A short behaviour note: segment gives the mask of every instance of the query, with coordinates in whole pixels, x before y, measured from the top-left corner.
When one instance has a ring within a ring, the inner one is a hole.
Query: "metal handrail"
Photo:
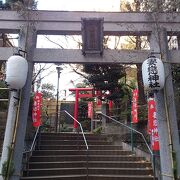
[[[85,145],[86,145],[86,166],[87,178],[86,176],[87,180],[88,180],[89,172],[88,174],[89,170],[88,165],[89,167],[88,162],[89,164],[88,158],[89,152],[89,148],[86,137],[85,136],[81,123],[76,119],[69,113],[65,110],[59,112],[64,112],[75,121],[79,124],[83,137]]]
[[[151,155],[152,159],[153,171],[154,177],[155,179],[155,156],[153,152],[147,142],[143,134],[135,129],[129,126],[122,123],[111,117],[106,115],[107,114],[99,113],[100,114],[105,117],[112,120],[113,121],[131,130],[132,131],[137,132],[135,133],[140,134],[144,141]]]
[[[64,110],[60,112],[64,112],[68,115],[75,121],[79,124],[83,137],[86,147],[87,150],[89,150],[89,147],[84,133],[81,123],[76,119],[69,113],[65,110]]]
[[[29,160],[32,155],[32,153],[35,147],[37,141],[38,135],[40,131],[41,126],[39,126],[36,131],[35,135],[34,136],[33,143],[32,141],[31,147],[28,151],[24,151],[23,154],[24,155],[25,153],[26,157],[26,169],[28,174],[29,168]]]
[[[40,125],[37,129],[32,143],[31,146],[30,150],[22,152],[25,153],[23,154],[28,153],[33,151],[36,144],[37,137],[40,130],[40,126],[41,127]]]

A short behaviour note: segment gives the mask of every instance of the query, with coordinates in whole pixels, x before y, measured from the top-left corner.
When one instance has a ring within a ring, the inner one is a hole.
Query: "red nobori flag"
[[[36,92],[33,99],[32,115],[33,125],[35,127],[37,127],[41,125],[41,112],[42,98],[42,94],[38,92]]]
[[[157,151],[159,151],[160,147],[159,146],[159,141],[158,128],[158,124],[156,116],[156,109],[155,100],[152,98],[151,98],[148,103],[148,118],[151,118],[149,119],[148,120],[149,131],[151,135],[151,142],[152,150]]]
[[[153,127],[154,114],[156,110],[155,109],[155,100],[153,98],[149,98],[148,101],[148,133],[151,134]]]
[[[111,99],[109,102],[109,109],[112,110],[113,106],[113,101]]]
[[[88,118],[91,118],[92,120],[93,114],[93,102],[88,102]]]
[[[132,119],[132,123],[138,123],[138,89],[134,89],[132,92],[132,107],[131,111]]]

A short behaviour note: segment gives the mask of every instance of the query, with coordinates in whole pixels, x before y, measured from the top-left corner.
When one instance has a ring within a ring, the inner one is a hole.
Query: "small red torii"
[[[78,102],[79,98],[91,98],[95,96],[99,96],[102,94],[97,91],[95,95],[95,93],[93,93],[94,88],[70,88],[69,91],[75,91],[75,100],[74,113],[74,117],[77,121],[78,117]],[[78,93],[81,91],[91,91],[91,93],[89,94],[82,94]],[[113,100],[109,101],[109,109],[112,109],[112,101]],[[77,123],[78,122],[74,121],[74,129],[77,129],[78,125],[77,127]],[[101,105],[101,104],[102,103],[98,104]]]
[[[89,94],[79,94],[80,91],[91,91],[91,92],[95,89],[91,88],[72,88],[68,90],[71,91],[75,91],[75,100],[74,113],[74,117],[77,121],[78,117],[78,99],[81,98],[92,98],[93,97],[93,93]],[[74,129],[77,129],[78,125],[77,127],[77,123],[78,122],[74,121]]]

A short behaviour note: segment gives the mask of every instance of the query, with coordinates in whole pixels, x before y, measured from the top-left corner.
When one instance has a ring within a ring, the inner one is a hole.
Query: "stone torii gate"
[[[160,56],[165,66],[166,82],[164,90],[160,91],[156,94],[159,132],[161,151],[160,149],[161,160],[162,180],[173,180],[173,171],[171,162],[172,158],[171,149],[171,140],[170,135],[172,138],[173,150],[175,151],[178,165],[178,175],[180,178],[180,148],[176,114],[170,65],[172,63],[180,63],[180,50],[169,51],[167,45],[167,35],[180,35],[180,13],[138,13],[106,12],[74,12],[40,11],[28,11],[21,15],[14,11],[0,11],[0,33],[19,33],[20,37],[19,43],[19,47],[26,51],[27,53],[26,59],[28,60],[29,66],[28,78],[25,86],[22,91],[22,100],[20,105],[19,118],[19,123],[18,127],[13,159],[15,166],[15,172],[11,179],[18,180],[20,175],[22,156],[28,111],[28,107],[30,96],[33,67],[34,63],[49,63],[47,62],[56,63],[124,63],[133,64],[142,63],[152,51]],[[83,56],[81,50],[53,49],[46,49],[36,48],[37,35],[41,34],[52,35],[81,35],[81,18],[104,18],[104,35],[131,35],[150,36],[150,40],[151,49],[149,50],[134,51],[130,50],[104,50],[103,56]],[[13,54],[14,50],[13,48],[3,47],[0,50],[0,60],[6,60]]]

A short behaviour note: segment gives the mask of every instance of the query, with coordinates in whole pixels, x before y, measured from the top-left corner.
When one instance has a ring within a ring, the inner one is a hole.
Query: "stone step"
[[[56,155],[86,155],[88,152],[88,155],[132,155],[132,152],[131,151],[121,150],[87,150],[89,151],[83,150],[37,150],[33,152],[33,156],[39,156]]]
[[[60,145],[40,145],[39,149],[40,148],[42,150],[77,150],[86,149],[86,146],[84,145],[76,146],[78,145],[62,145],[64,146]],[[118,145],[97,145],[99,146],[95,145],[87,145],[89,146],[89,150],[122,150],[122,146]]]
[[[41,140],[65,140],[63,139],[70,140],[79,140],[77,139],[81,140],[85,140],[84,139],[82,135],[81,133],[80,135],[72,136],[73,135],[65,136],[67,135],[62,136],[54,135],[53,136],[47,135],[41,135]],[[106,141],[107,137],[108,136],[89,136],[85,135],[85,138],[88,140],[101,140]]]
[[[137,176],[127,175],[106,175],[102,174],[96,175],[92,174],[87,177],[86,175],[71,175],[55,176],[43,176],[39,177],[41,176],[31,177],[22,177],[21,180],[44,180],[42,179],[49,180],[155,180],[152,176],[136,175]]]
[[[89,163],[88,161],[88,166],[91,167],[112,167],[127,168],[127,167],[131,168],[135,167],[136,168],[151,168],[151,163],[144,161],[139,161],[134,162],[130,161],[131,162],[123,161],[90,161]],[[85,167],[87,166],[87,162],[85,161],[74,161],[56,162],[50,162],[46,161],[48,162],[30,162],[29,164],[29,168],[31,169],[35,169],[42,168],[40,169],[53,168],[61,168],[78,167]]]
[[[30,158],[30,162],[45,162],[50,161],[50,162],[67,161],[86,161],[87,157],[86,155],[55,155],[53,156],[33,156]],[[113,155],[109,156],[105,155],[89,155],[88,157],[89,161],[142,161],[145,159],[142,157],[138,157],[130,155]]]
[[[29,162],[29,171],[24,171],[24,177],[21,178],[21,180],[25,179],[38,180],[49,180],[53,179],[54,180],[58,179],[63,180],[155,180],[152,175],[153,173],[151,163],[146,161],[143,157],[138,157],[134,155],[131,151],[122,150],[122,146],[112,145],[110,137],[104,135],[102,136],[90,134],[85,134],[86,136],[89,148],[88,157],[87,154],[86,148],[83,137],[81,137],[77,140],[78,135],[71,133],[43,133],[41,137],[40,149],[36,148]],[[87,176],[87,171],[88,173],[88,179]]]
[[[95,167],[97,168],[88,168],[88,173],[91,174],[100,174],[113,175],[117,174],[126,175],[151,175],[152,173],[152,169],[150,168],[113,168],[115,167],[111,168],[104,167],[106,168],[98,167],[100,168]],[[52,168],[50,169],[29,169],[29,171],[24,171],[24,176],[42,176],[61,175],[81,174],[86,174],[87,172],[87,168]]]
[[[77,141],[69,140],[42,140],[41,143],[41,145],[83,145],[85,144],[84,140],[75,140]],[[112,144],[111,142],[101,141],[94,140],[90,140],[89,142],[88,140],[88,145],[108,145]]]
[[[58,133],[54,132],[50,133],[52,132],[42,132],[41,135],[44,136],[59,136],[57,137],[61,136],[68,137],[69,136],[74,137],[78,136],[78,135],[77,131],[76,133],[72,132],[62,132]],[[103,134],[98,134],[86,133],[85,131],[84,135],[87,137],[107,137],[107,135]],[[80,135],[82,136],[82,134],[80,131],[79,134]]]

